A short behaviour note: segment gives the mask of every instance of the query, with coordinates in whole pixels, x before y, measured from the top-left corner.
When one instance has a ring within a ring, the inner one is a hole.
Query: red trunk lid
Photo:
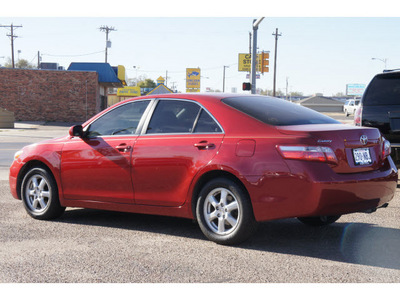
[[[289,135],[304,136],[301,140],[297,139],[293,141],[294,144],[299,142],[304,143],[309,146],[313,146],[330,147],[334,152],[338,161],[337,165],[329,164],[336,173],[354,173],[371,171],[379,169],[383,165],[382,148],[382,138],[379,130],[375,128],[359,127],[341,124],[318,124],[316,125],[306,125],[278,126],[277,128],[281,133]],[[368,153],[371,160],[370,162],[363,158],[368,158]]]

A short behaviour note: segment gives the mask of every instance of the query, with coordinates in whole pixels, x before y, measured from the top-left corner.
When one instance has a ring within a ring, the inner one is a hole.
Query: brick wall
[[[98,73],[94,72],[66,71],[14,69],[0,68],[0,107],[15,113],[15,120],[30,121],[82,122],[91,117],[97,113],[96,107],[99,97]]]

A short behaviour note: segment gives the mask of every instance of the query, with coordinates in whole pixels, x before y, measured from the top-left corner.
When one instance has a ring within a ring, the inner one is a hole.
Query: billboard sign
[[[186,71],[186,88],[188,92],[199,92],[200,90],[200,68],[187,68]]]
[[[366,84],[347,84],[346,87],[346,95],[349,96],[362,96],[365,90],[366,86]]]
[[[238,71],[249,72],[251,71],[251,54],[245,53],[239,53]],[[256,69],[257,73],[258,72],[261,70],[262,54],[257,54]]]

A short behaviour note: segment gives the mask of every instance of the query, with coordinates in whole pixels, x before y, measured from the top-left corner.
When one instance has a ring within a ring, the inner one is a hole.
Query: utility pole
[[[276,32],[271,34],[275,36],[275,46],[274,63],[274,72],[273,89],[273,95],[275,98],[276,94],[276,71],[277,53],[277,47],[278,37],[282,35],[281,32],[279,35],[278,32],[278,28],[276,28]]]
[[[110,41],[108,40],[108,36],[109,32],[113,31],[117,31],[116,30],[114,27],[104,26],[103,26],[99,28],[99,30],[106,33],[106,40],[105,57],[105,63],[107,63],[107,49],[109,48],[109,44],[111,48]]]
[[[40,69],[40,63],[41,57],[40,56],[40,52],[39,50],[37,55],[38,57],[37,64],[37,68]]]
[[[228,68],[229,68],[229,66],[225,66],[224,64],[223,69],[223,92],[225,92],[225,69]]]
[[[251,94],[255,94],[256,92],[256,70],[257,50],[257,34],[258,26],[264,18],[265,17],[261,17],[256,20],[254,20],[253,25],[253,46],[251,58]]]
[[[14,28],[18,28],[23,26],[21,25],[16,25],[10,24],[12,25],[0,25],[0,27],[10,28],[11,32],[11,33],[6,35],[11,38],[11,44],[12,62],[12,68],[15,68],[14,57],[14,39],[18,37],[19,36],[14,35]]]
[[[288,100],[288,77],[286,77],[286,100]]]

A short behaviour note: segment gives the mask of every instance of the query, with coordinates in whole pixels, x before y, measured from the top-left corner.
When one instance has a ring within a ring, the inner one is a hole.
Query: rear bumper
[[[394,196],[397,186],[398,175],[396,166],[390,158],[385,170],[352,174],[336,174],[327,164],[315,163],[305,163],[291,160],[288,164],[293,173],[289,174],[281,174],[277,177],[271,178],[264,177],[256,183],[252,183],[248,187],[253,206],[256,221],[264,221],[284,218],[325,215],[338,215],[373,210],[390,201]]]

